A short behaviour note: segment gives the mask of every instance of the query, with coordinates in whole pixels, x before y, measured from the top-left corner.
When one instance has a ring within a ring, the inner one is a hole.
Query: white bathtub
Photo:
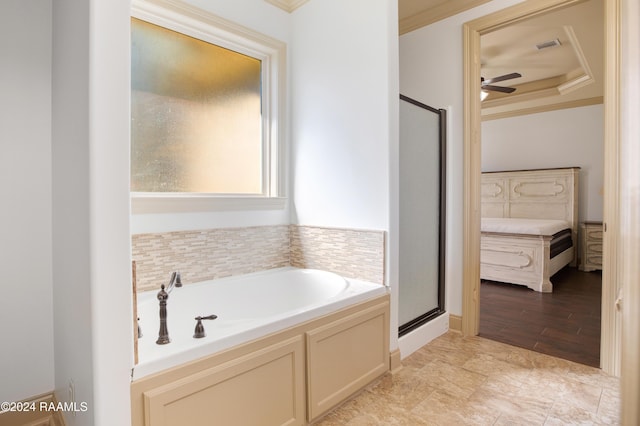
[[[285,267],[261,272],[185,285],[172,291],[167,302],[167,323],[171,343],[163,345],[156,344],[159,328],[159,304],[156,291],[146,292],[138,295],[138,316],[143,335],[138,342],[139,363],[134,367],[133,376],[134,380],[211,354],[335,311],[355,303],[386,294],[386,288],[382,285],[350,279],[325,271]],[[202,321],[206,331],[206,337],[198,339],[193,337],[197,316],[206,316],[216,314],[218,319]]]

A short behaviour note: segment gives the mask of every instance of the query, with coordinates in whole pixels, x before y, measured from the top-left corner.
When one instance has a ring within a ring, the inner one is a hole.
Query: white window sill
[[[131,214],[173,213],[201,212],[214,211],[234,211],[257,210],[282,210],[286,207],[287,198],[283,197],[241,196],[223,196],[204,194],[167,194],[145,193],[131,193]]]

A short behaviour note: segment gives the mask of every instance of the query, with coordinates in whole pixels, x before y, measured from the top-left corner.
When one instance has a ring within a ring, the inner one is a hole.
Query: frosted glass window
[[[235,194],[263,194],[265,190],[264,173],[266,166],[262,119],[262,65],[261,60],[132,17],[131,110],[131,190],[135,192],[173,192]]]

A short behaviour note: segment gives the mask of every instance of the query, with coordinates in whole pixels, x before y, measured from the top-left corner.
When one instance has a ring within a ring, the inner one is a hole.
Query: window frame
[[[196,193],[180,192],[131,192],[131,209],[133,214],[150,213],[195,212],[225,210],[237,210],[284,209],[286,202],[286,134],[285,130],[286,106],[286,44],[280,41],[187,4],[161,0],[133,0],[130,16],[258,59],[262,62],[262,186],[262,192],[257,194]]]

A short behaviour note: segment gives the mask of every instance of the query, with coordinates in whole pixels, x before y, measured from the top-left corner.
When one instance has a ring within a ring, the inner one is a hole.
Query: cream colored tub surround
[[[250,424],[305,425],[315,421],[389,370],[389,295],[387,294],[314,319],[235,347],[135,381],[131,384],[132,426],[177,425],[246,425]]]

